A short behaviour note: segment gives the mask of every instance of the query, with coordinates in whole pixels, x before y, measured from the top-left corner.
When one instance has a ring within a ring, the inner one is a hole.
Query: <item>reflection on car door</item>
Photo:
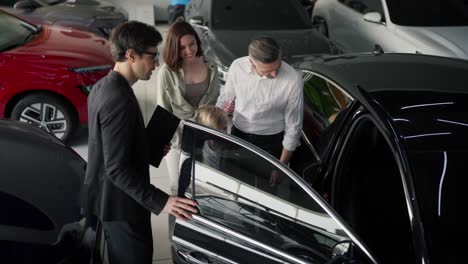
[[[326,206],[324,201],[296,175],[282,165],[277,159],[248,143],[225,134],[187,121],[184,126],[182,145],[181,166],[179,185],[179,194],[195,199],[199,204],[199,214],[187,222],[176,221],[172,238],[173,259],[175,263],[327,263],[335,258],[349,258],[353,256],[361,263],[370,263],[369,254],[346,227],[338,220],[336,215]],[[273,174],[281,179],[279,184],[271,185],[270,178]]]
[[[331,151],[333,142],[337,137],[342,124],[345,123],[346,117],[354,100],[346,91],[331,80],[317,74],[307,71],[303,71],[304,87],[304,109],[302,135],[300,144],[294,153],[294,155],[290,162],[290,167],[317,191],[322,194],[321,184],[319,184],[323,179],[324,175],[320,175],[321,169],[328,164],[324,159],[327,154]]]

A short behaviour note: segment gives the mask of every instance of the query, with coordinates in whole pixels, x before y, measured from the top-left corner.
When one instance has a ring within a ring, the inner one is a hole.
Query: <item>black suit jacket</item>
[[[159,214],[167,202],[168,195],[150,184],[149,166],[148,159],[149,154],[146,131],[140,109],[136,98],[132,89],[124,77],[112,70],[108,75],[95,84],[88,98],[88,113],[89,139],[88,162],[85,181],[86,197],[85,213],[99,216],[102,221],[125,221],[137,225],[147,223],[151,212]]]

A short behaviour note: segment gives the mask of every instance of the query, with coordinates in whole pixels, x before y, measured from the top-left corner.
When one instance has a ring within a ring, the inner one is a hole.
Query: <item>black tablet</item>
[[[161,161],[164,156],[164,146],[169,144],[175,133],[180,122],[180,119],[162,107],[158,105],[155,110],[146,128],[149,144],[150,155],[149,159],[149,163],[153,166],[158,167]]]

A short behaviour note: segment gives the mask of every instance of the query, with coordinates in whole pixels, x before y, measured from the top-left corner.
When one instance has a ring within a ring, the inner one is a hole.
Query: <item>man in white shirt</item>
[[[261,36],[251,41],[249,45],[249,56],[243,57],[236,60],[231,64],[228,74],[226,84],[217,101],[216,106],[222,108],[228,113],[233,113],[233,125],[231,133],[262,148],[276,157],[283,163],[288,164],[293,152],[298,145],[302,127],[303,117],[303,78],[294,68],[281,60],[281,48],[273,38]]]

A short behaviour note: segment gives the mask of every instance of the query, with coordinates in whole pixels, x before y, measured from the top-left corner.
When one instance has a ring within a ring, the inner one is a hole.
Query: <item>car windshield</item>
[[[0,51],[3,51],[12,49],[22,45],[29,39],[29,37],[37,31],[37,28],[34,26],[0,11],[0,25],[2,25],[2,28],[0,36]]]
[[[468,26],[468,1],[462,0],[410,0],[412,1],[404,0],[387,0],[388,9],[389,9],[390,20],[395,24],[403,26],[435,27],[458,26]]]
[[[312,25],[305,12],[297,0],[213,0],[212,17],[212,28],[220,30],[281,30],[302,29],[311,28]]]

